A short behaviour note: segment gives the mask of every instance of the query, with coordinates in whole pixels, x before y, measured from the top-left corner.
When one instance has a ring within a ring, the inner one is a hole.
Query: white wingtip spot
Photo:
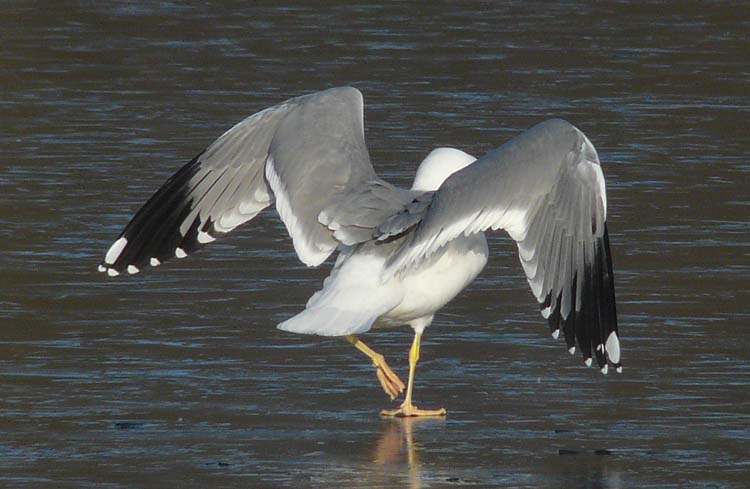
[[[105,264],[114,264],[117,259],[124,248],[127,244],[128,240],[124,237],[120,237],[116,242],[114,242],[107,252],[104,259]]]
[[[584,362],[587,367],[590,367],[592,364],[592,358],[590,357],[588,358],[586,358]]]
[[[604,346],[603,344],[599,344],[596,348],[597,351],[603,352],[604,350]]]
[[[136,266],[132,265],[129,265],[127,268],[127,272],[130,274],[135,274],[139,272],[139,270]]]
[[[175,251],[175,256],[178,258],[185,258],[187,255],[185,251],[182,248],[178,247]]]
[[[104,266],[100,264],[97,269],[100,272],[106,272],[107,270],[108,269]]]
[[[113,277],[120,275],[118,274],[120,273],[116,270],[112,268],[109,268],[107,271],[108,276]]]
[[[607,352],[609,358],[611,362],[616,364],[620,362],[620,349],[619,340],[616,333],[612,331],[606,341],[605,348]]]
[[[154,267],[159,266],[161,263],[157,258],[153,257],[151,257],[150,260],[150,265]]]
[[[553,339],[558,339],[560,334],[560,329],[556,329],[552,334]]]
[[[208,233],[204,231],[200,231],[198,232],[197,241],[202,244],[213,242],[217,239]]]
[[[576,350],[575,346],[573,346],[569,348],[568,351],[571,354],[569,355],[573,355],[575,354],[575,350]]]
[[[619,374],[621,374],[623,370],[623,367],[622,366],[618,366],[616,369],[616,372]]]
[[[603,375],[607,375],[608,373],[608,364],[605,364],[600,370]]]

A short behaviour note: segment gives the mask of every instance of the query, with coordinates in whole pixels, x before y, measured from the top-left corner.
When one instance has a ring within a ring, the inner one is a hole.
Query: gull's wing
[[[528,280],[555,337],[561,328],[572,353],[577,342],[587,363],[591,363],[592,351],[605,374],[609,360],[617,370],[621,371],[612,267],[606,223],[606,200],[605,183],[595,148],[580,130],[563,120],[550,120],[537,125],[448,178],[432,197],[428,194],[382,224],[375,235],[384,240],[400,233],[408,233],[399,251],[391,257],[388,272],[393,273],[418,264],[452,239],[488,229],[505,229],[517,243],[519,256]]]
[[[346,229],[358,230],[357,216],[374,219],[364,211],[351,215],[346,224],[339,224],[334,209],[354,193],[369,197],[375,194],[386,203],[372,212],[384,216],[407,197],[378,178],[373,170],[364,140],[362,93],[350,86],[328,90],[292,99],[250,116],[226,132],[168,180],[137,213],[108,251],[99,269],[113,275],[124,272],[135,273],[145,266],[155,266],[175,256],[181,258],[248,221],[275,200],[276,207],[293,241],[295,249],[302,262],[311,266],[321,264],[337,246],[339,241],[358,242]],[[326,208],[325,224],[319,223],[319,214]],[[336,229],[348,239],[334,236]]]

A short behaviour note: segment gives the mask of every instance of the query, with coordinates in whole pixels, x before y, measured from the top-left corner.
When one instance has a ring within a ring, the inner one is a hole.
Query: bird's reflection
[[[400,417],[384,420],[382,429],[375,446],[373,459],[376,465],[384,466],[389,465],[408,465],[408,488],[417,489],[421,487],[422,474],[420,468],[418,443],[414,443],[415,433],[419,425],[444,421],[439,419],[414,417]]]

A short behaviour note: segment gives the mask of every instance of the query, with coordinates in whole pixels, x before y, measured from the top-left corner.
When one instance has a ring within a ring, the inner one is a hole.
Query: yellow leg
[[[346,340],[366,355],[372,360],[375,367],[377,376],[383,389],[389,397],[393,400],[404,391],[405,385],[400,379],[390,368],[385,361],[383,355],[376,352],[371,349],[366,345],[355,335],[347,335]]]
[[[444,416],[447,414],[445,409],[429,410],[423,410],[418,408],[412,404],[412,398],[414,378],[415,371],[419,356],[421,338],[421,334],[416,333],[409,354],[409,367],[410,365],[408,384],[405,400],[397,410],[385,410],[381,411],[381,415],[386,416]]]

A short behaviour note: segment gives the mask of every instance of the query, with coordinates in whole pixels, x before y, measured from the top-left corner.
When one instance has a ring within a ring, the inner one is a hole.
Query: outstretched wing
[[[350,86],[328,90],[292,99],[250,116],[226,132],[168,180],[137,213],[108,251],[99,269],[113,275],[124,272],[135,273],[147,265],[155,266],[175,256],[181,258],[248,221],[275,200],[276,207],[293,241],[295,249],[301,261],[310,266],[321,264],[339,244],[331,226],[337,227],[336,215],[329,210],[355,193],[367,196],[385,186],[386,202],[404,201],[403,192],[389,186],[375,175],[364,140],[362,93]],[[329,209],[325,225],[318,221],[323,209]],[[389,211],[376,209],[380,215]],[[355,218],[350,227],[360,223]]]
[[[390,258],[388,273],[394,273],[417,264],[451,240],[462,234],[467,235],[489,229],[505,229],[517,243],[520,259],[532,290],[540,304],[543,316],[548,319],[553,336],[557,337],[562,329],[569,348],[573,353],[577,342],[587,364],[591,364],[592,352],[605,374],[608,368],[607,359],[619,372],[621,368],[612,267],[606,223],[606,198],[605,183],[595,148],[580,130],[563,120],[550,120],[537,125],[448,178],[427,203],[417,202],[381,225],[376,233],[380,240],[406,232],[410,234],[398,252]],[[411,229],[404,231],[404,215],[421,214],[421,220]]]

